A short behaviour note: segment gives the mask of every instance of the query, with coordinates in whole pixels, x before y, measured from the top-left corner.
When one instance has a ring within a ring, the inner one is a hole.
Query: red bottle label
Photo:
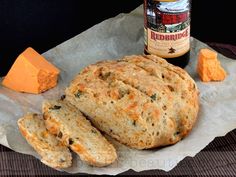
[[[154,54],[160,56],[164,58],[174,58],[182,55],[189,51],[190,47],[190,9],[189,0],[177,0],[173,2],[162,2],[151,0],[144,0],[144,15],[145,29],[144,27],[145,33],[145,48],[148,53]]]

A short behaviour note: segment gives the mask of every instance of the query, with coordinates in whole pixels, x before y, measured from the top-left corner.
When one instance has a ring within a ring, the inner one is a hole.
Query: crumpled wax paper
[[[43,54],[44,57],[55,65],[60,68],[61,72],[58,86],[40,95],[36,95],[14,92],[0,85],[0,143],[19,153],[28,154],[40,158],[31,147],[26,142],[19,132],[17,125],[17,119],[27,112],[35,112],[40,113],[41,109],[41,104],[44,99],[54,99],[58,98],[64,93],[64,89],[78,72],[87,65],[105,59],[115,59],[125,55],[138,54],[142,54],[144,49],[143,38],[143,8],[142,5],[128,14],[121,14],[113,18],[108,19],[50,50]],[[114,144],[118,153],[118,157],[117,161],[108,167],[98,168],[89,166],[82,162],[77,155],[73,154],[73,166],[64,171],[72,173],[105,174],[114,175],[132,169],[139,172],[144,170],[159,169],[168,171],[175,167],[181,160],[187,156],[194,156],[207,145],[217,136],[222,136],[236,127],[236,116],[235,112],[236,108],[236,62],[219,54],[218,57],[228,74],[227,78],[222,82],[201,83],[196,72],[196,62],[199,49],[205,47],[209,47],[196,39],[192,38],[191,49],[191,60],[188,66],[185,68],[194,79],[199,87],[200,93],[200,110],[197,122],[190,135],[177,144],[159,149],[149,150],[137,150],[131,149],[109,138]]]

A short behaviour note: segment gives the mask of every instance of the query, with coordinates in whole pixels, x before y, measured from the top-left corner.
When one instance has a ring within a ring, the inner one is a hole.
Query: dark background
[[[0,74],[1,76],[5,75],[16,58],[26,47],[31,46],[40,53],[44,52],[51,48],[76,35],[94,25],[110,17],[113,17],[122,12],[127,13],[142,4],[143,0],[112,0],[107,1],[103,0],[88,1],[70,0],[0,0]],[[214,1],[198,0],[194,0],[192,6],[192,27],[191,32],[193,36],[204,42],[213,42],[226,43],[236,45],[236,38],[234,27],[233,2],[221,3]]]
[[[26,47],[31,46],[41,53],[46,51],[51,48],[76,35],[90,27],[108,18],[123,12],[127,13],[143,3],[143,0],[112,0],[108,1],[100,0],[91,1],[73,0],[0,0],[0,75],[4,76],[15,59]],[[236,141],[236,130],[229,132],[226,136],[216,138],[205,148],[193,158],[187,157],[182,161],[169,173],[159,170],[146,171],[138,173],[129,171],[120,175],[159,176],[231,176],[235,176],[236,172],[235,155]],[[191,31],[192,35],[204,42],[215,42],[236,45],[236,38],[234,26],[235,16],[234,1],[193,0]],[[50,176],[63,175],[65,173],[60,173],[48,167],[32,156],[16,153],[7,148],[0,146],[0,175],[10,176],[8,175],[23,176],[38,175],[43,176],[50,175]]]

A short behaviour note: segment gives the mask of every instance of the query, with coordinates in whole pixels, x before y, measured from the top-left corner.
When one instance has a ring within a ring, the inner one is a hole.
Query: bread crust
[[[147,149],[176,143],[189,134],[196,121],[199,108],[198,97],[199,92],[194,81],[187,72],[180,68],[167,63],[164,59],[151,55],[134,55],[127,56],[119,60],[111,60],[103,61],[90,65],[85,68],[75,77],[66,90],[66,100],[77,107],[80,111],[87,115],[96,127],[114,138],[120,142],[136,149]]]
[[[46,129],[42,116],[32,113],[28,113],[28,114],[18,120],[18,124],[20,132],[27,141],[35,150],[40,156],[41,158],[41,162],[53,168],[58,169],[67,168],[71,166],[72,164],[72,156],[68,148],[58,141],[55,136],[49,133]]]
[[[45,100],[42,106],[42,110],[45,121],[46,126],[49,131],[50,132],[57,136],[60,141],[65,145],[69,147],[73,151],[79,155],[80,159],[90,165],[100,167],[106,166],[112,164],[117,158],[116,151],[114,147],[96,128],[91,125],[90,121],[86,119],[82,113],[75,107],[66,101],[54,100]]]

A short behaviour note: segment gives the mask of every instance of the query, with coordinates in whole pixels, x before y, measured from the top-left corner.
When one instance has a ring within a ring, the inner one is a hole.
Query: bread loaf
[[[180,68],[168,63],[163,59],[152,55],[147,55],[139,56],[134,55],[127,56],[119,60],[109,60],[90,65],[85,68],[75,77],[66,90],[66,100],[75,106],[88,117],[97,128],[111,136],[120,142],[134,148],[141,149],[146,149],[173,144],[179,141],[187,135],[193,127],[197,118],[199,108],[198,97],[198,89],[193,79],[189,76],[187,72]]]

